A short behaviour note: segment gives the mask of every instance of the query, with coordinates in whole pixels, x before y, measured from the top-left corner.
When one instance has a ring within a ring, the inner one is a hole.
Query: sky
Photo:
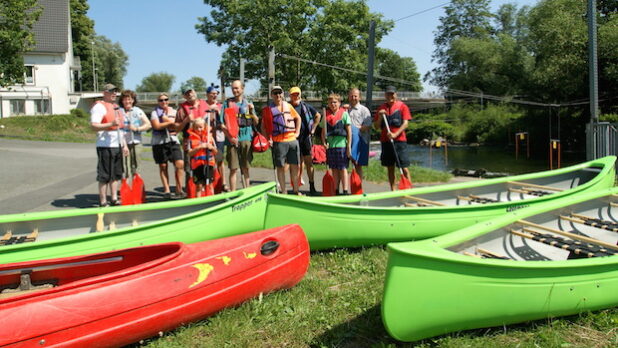
[[[207,41],[195,28],[199,17],[207,16],[211,9],[201,0],[183,0],[179,1],[159,0],[89,0],[89,17],[95,21],[95,30],[97,34],[106,36],[114,42],[119,42],[129,57],[126,76],[124,80],[125,88],[135,89],[144,77],[156,72],[167,72],[177,76],[172,89],[177,90],[181,83],[193,76],[199,76],[205,79],[207,83],[216,82],[220,58],[225,49]],[[413,58],[421,77],[436,66],[430,61],[433,50],[434,31],[440,23],[439,18],[444,15],[444,6],[432,9],[434,7],[448,4],[447,0],[422,1],[418,0],[368,0],[368,4],[372,12],[381,13],[385,19],[396,20],[395,27],[377,46],[395,50],[400,56]],[[520,7],[524,5],[534,5],[538,0],[491,0],[492,11],[505,3],[515,3]],[[246,93],[251,93],[259,87],[256,81],[247,83]],[[436,87],[423,81],[424,92],[437,91]],[[403,19],[403,18],[426,10],[428,11]]]

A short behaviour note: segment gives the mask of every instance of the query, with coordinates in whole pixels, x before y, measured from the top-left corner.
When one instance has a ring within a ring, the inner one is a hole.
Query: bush
[[[455,133],[454,126],[446,122],[439,120],[430,120],[426,121],[416,122],[411,122],[409,126],[407,131],[408,139],[415,143],[420,141],[422,139],[432,139],[438,136],[446,137],[448,139],[454,139]]]
[[[71,116],[73,116],[79,118],[89,118],[89,117],[88,113],[81,109],[77,109],[77,108],[75,109],[71,109],[70,112]]]
[[[602,114],[604,115],[600,115],[599,119],[603,122],[618,123],[618,114]]]

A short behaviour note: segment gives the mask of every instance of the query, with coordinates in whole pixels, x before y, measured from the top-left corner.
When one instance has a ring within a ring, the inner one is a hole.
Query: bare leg
[[[112,202],[118,200],[118,189],[119,181],[115,180],[116,181],[112,181],[109,183],[111,191],[111,198]]]
[[[340,192],[340,190],[339,190],[341,178],[340,177],[340,170],[338,169],[332,169],[332,173],[335,185],[335,192]]]
[[[226,182],[225,184],[226,179],[225,172],[225,167],[223,161],[217,163],[217,168],[218,166],[219,173],[223,182],[223,187],[225,188],[226,186]],[[229,179],[228,180],[229,182]]]
[[[348,173],[346,168],[345,168],[341,170],[341,174],[342,178],[341,177],[343,191],[349,193],[350,191],[349,182],[349,178]]]
[[[285,166],[281,167],[278,167],[276,168],[277,176],[279,182],[281,193],[288,193],[286,192],[285,173],[286,173]]]
[[[250,185],[250,178],[249,173],[249,169],[248,167],[246,168],[242,168],[240,169],[242,174],[243,174],[243,178],[241,178],[245,181],[243,183],[245,188],[249,187]]]
[[[230,191],[236,191],[237,187],[237,176],[238,168],[234,169],[230,169],[229,178],[229,183]]]
[[[408,180],[409,181],[411,181],[410,172],[409,174],[409,169],[407,168],[403,168],[403,172],[405,176]]]
[[[183,188],[182,183],[184,179],[184,161],[182,160],[179,160],[175,161],[175,172],[176,192],[177,194],[181,194],[183,192]]]
[[[294,193],[297,194],[299,193],[299,179],[298,181],[299,173],[299,165],[295,164],[290,164],[290,169],[292,176],[292,178],[295,178],[295,180],[292,180],[292,188]]]
[[[163,164],[159,164],[159,173],[162,184],[163,185],[164,193],[169,193],[170,191],[169,182],[168,167],[167,163],[161,163]]]
[[[303,161],[306,168],[307,175],[310,182],[314,182],[314,172],[315,172],[312,161],[312,157],[310,156],[303,156]],[[301,172],[302,172],[302,168],[298,171]]]
[[[396,190],[395,183],[395,166],[389,166],[387,167],[388,173],[388,178],[391,189],[391,191],[395,191]]]
[[[356,171],[359,175],[362,180],[363,177],[363,171],[362,167],[364,166],[359,165],[355,165],[355,169]]]
[[[101,182],[98,183],[99,195],[99,201],[101,205],[107,203],[107,187],[108,187],[107,183]]]

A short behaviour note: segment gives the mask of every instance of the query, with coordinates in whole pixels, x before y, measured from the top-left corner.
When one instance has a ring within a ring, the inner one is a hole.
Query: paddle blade
[[[330,170],[327,170],[326,173],[323,178],[322,183],[322,195],[325,196],[334,196],[335,194],[335,184],[334,179],[331,174]]]
[[[225,120],[225,124],[231,136],[235,138],[238,137],[239,131],[238,121],[235,109],[230,108],[226,108],[224,116]]]
[[[145,188],[144,181],[139,174],[135,173],[132,180],[132,191],[133,203],[136,204],[141,204],[145,202]]]
[[[132,190],[128,183],[127,182],[126,178],[123,178],[121,183],[120,192],[121,204],[124,205],[132,205],[133,203],[133,199]]]
[[[194,181],[193,182],[193,177],[189,177],[187,184],[187,189],[186,187],[187,193],[187,197],[189,198],[193,198],[197,197],[196,187]]]
[[[210,196],[214,194],[213,188],[213,184],[207,184],[206,186],[205,184],[204,195],[205,196]]]
[[[400,175],[400,179],[398,187],[399,190],[404,190],[412,188],[413,186],[409,179],[404,175]]]
[[[218,169],[216,169],[215,171],[214,169],[213,181],[214,193],[217,194],[223,192],[223,188],[224,184],[223,179],[220,174]]]
[[[362,186],[362,180],[360,176],[355,169],[352,169],[350,176],[350,182],[351,194],[355,195],[359,195],[363,193]]]

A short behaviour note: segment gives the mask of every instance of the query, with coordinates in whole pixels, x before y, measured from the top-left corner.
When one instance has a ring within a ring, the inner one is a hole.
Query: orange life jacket
[[[195,169],[203,165],[215,166],[215,158],[216,150],[211,150],[201,149],[191,157],[191,168]],[[188,131],[189,137],[188,137],[190,144],[191,149],[195,148],[202,144],[207,143],[214,145],[214,140],[209,136],[208,132],[204,130],[200,132],[196,132],[196,131],[192,129]]]
[[[106,112],[101,121],[101,124],[106,123],[110,123],[117,119],[119,125],[124,125],[124,118],[122,113],[116,110],[118,107],[118,105],[100,100],[94,103],[96,104],[101,104],[106,108]],[[117,130],[119,126],[114,126],[108,130]]]

